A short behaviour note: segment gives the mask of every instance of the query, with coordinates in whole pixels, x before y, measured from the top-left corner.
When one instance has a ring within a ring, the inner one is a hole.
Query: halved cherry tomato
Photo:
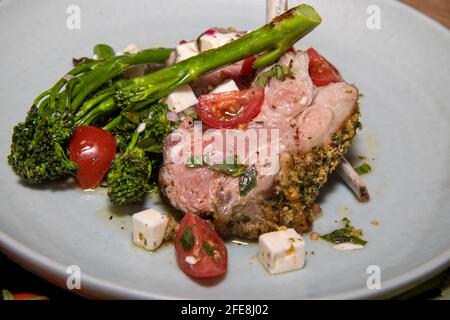
[[[178,263],[181,269],[189,275],[199,278],[205,278],[218,276],[224,274],[227,269],[227,262],[228,256],[227,249],[223,241],[207,222],[193,214],[187,213],[180,222],[180,227],[175,238],[175,245]]]
[[[259,114],[264,98],[264,88],[252,88],[247,90],[224,92],[204,95],[199,97],[198,106],[198,115],[203,122],[210,127],[215,128],[234,128],[241,124],[245,124],[251,121],[255,116]]]
[[[109,169],[116,153],[116,145],[114,137],[103,129],[91,126],[81,126],[76,128],[73,134],[69,145],[70,159],[79,166],[76,176],[77,179],[83,189],[88,189],[96,187],[101,181],[106,173]]]
[[[250,56],[244,60],[241,67],[240,76],[244,77],[248,77],[252,75],[254,71],[253,66],[252,68],[253,63],[256,59],[256,56]]]
[[[23,293],[13,294],[7,290],[2,290],[2,297],[0,297],[4,300],[49,300],[46,296],[42,296],[31,293]]]
[[[295,53],[296,51],[294,47],[291,47],[286,51],[289,52]]]
[[[340,74],[336,67],[335,67],[315,50],[314,48],[309,48],[307,51],[309,58],[309,73],[312,80],[315,85],[319,87],[329,85],[327,84],[338,82],[342,79]]]

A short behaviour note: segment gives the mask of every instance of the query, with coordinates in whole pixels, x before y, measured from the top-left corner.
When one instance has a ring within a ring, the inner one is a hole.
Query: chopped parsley
[[[203,157],[195,157],[193,156],[189,158],[186,164],[187,167],[190,168],[198,168],[203,167],[206,165],[204,160]]]

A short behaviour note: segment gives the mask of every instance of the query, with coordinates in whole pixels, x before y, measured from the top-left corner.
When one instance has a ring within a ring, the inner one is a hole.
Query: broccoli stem
[[[139,133],[138,129],[136,129],[126,149],[126,152],[130,152],[135,148],[139,138]]]
[[[123,117],[120,115],[118,115],[111,121],[103,127],[103,130],[110,132],[111,131],[116,127],[122,123]]]
[[[102,85],[116,77],[127,68],[133,65],[136,65],[148,63],[162,63],[166,61],[170,55],[171,49],[163,48],[158,48],[154,49],[146,49],[132,55],[123,55],[113,57],[102,62],[90,72],[79,78],[79,83],[73,93],[75,96],[72,101],[72,110],[78,110],[79,106],[83,103],[86,97]],[[85,104],[77,113],[77,118],[80,118],[88,112],[92,106]],[[103,99],[107,97],[109,95],[105,95]],[[115,91],[111,90],[111,94]]]

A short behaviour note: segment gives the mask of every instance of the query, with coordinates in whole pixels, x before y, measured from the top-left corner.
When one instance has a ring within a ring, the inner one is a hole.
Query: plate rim
[[[450,266],[450,249],[447,250],[425,263],[389,280],[382,282],[382,288],[378,290],[370,290],[362,288],[331,295],[315,298],[324,300],[355,299],[375,299],[390,298],[423,283],[442,272]],[[0,251],[6,255],[9,259],[17,263],[27,270],[68,291],[65,285],[67,276],[65,265],[26,246],[0,230]],[[82,288],[78,290],[68,290],[74,293],[89,298],[124,299],[178,299],[180,298],[130,288],[91,275],[83,271],[82,278]],[[399,8],[427,24],[435,30],[450,39],[450,30],[437,21],[414,8],[397,0],[377,0],[381,3]],[[4,9],[11,1],[6,0],[0,2],[0,9]],[[307,299],[316,299],[312,297]]]
[[[20,265],[27,270],[39,276],[64,289],[88,298],[107,299],[147,299],[151,300],[158,299],[163,299],[172,300],[181,298],[142,291],[116,284],[110,281],[96,277],[84,272],[82,274],[82,288],[79,290],[69,290],[64,285],[67,279],[66,266],[31,249],[0,231],[0,249],[7,257]],[[412,269],[401,275],[388,280],[382,283],[382,288],[378,290],[357,289],[348,291],[333,295],[318,297],[305,298],[304,300],[315,299],[326,300],[375,299],[385,299],[393,297],[423,283],[442,272],[450,265],[450,249],[446,249],[448,250],[424,264]]]

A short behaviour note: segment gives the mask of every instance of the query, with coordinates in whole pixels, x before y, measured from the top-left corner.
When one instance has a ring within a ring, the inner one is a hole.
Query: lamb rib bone
[[[338,174],[341,178],[349,187],[355,194],[358,200],[362,202],[367,202],[370,198],[367,186],[348,161],[348,160],[342,157],[342,162],[337,166],[336,170]],[[266,0],[266,21],[269,22],[275,17],[283,13],[288,10],[288,0]]]

